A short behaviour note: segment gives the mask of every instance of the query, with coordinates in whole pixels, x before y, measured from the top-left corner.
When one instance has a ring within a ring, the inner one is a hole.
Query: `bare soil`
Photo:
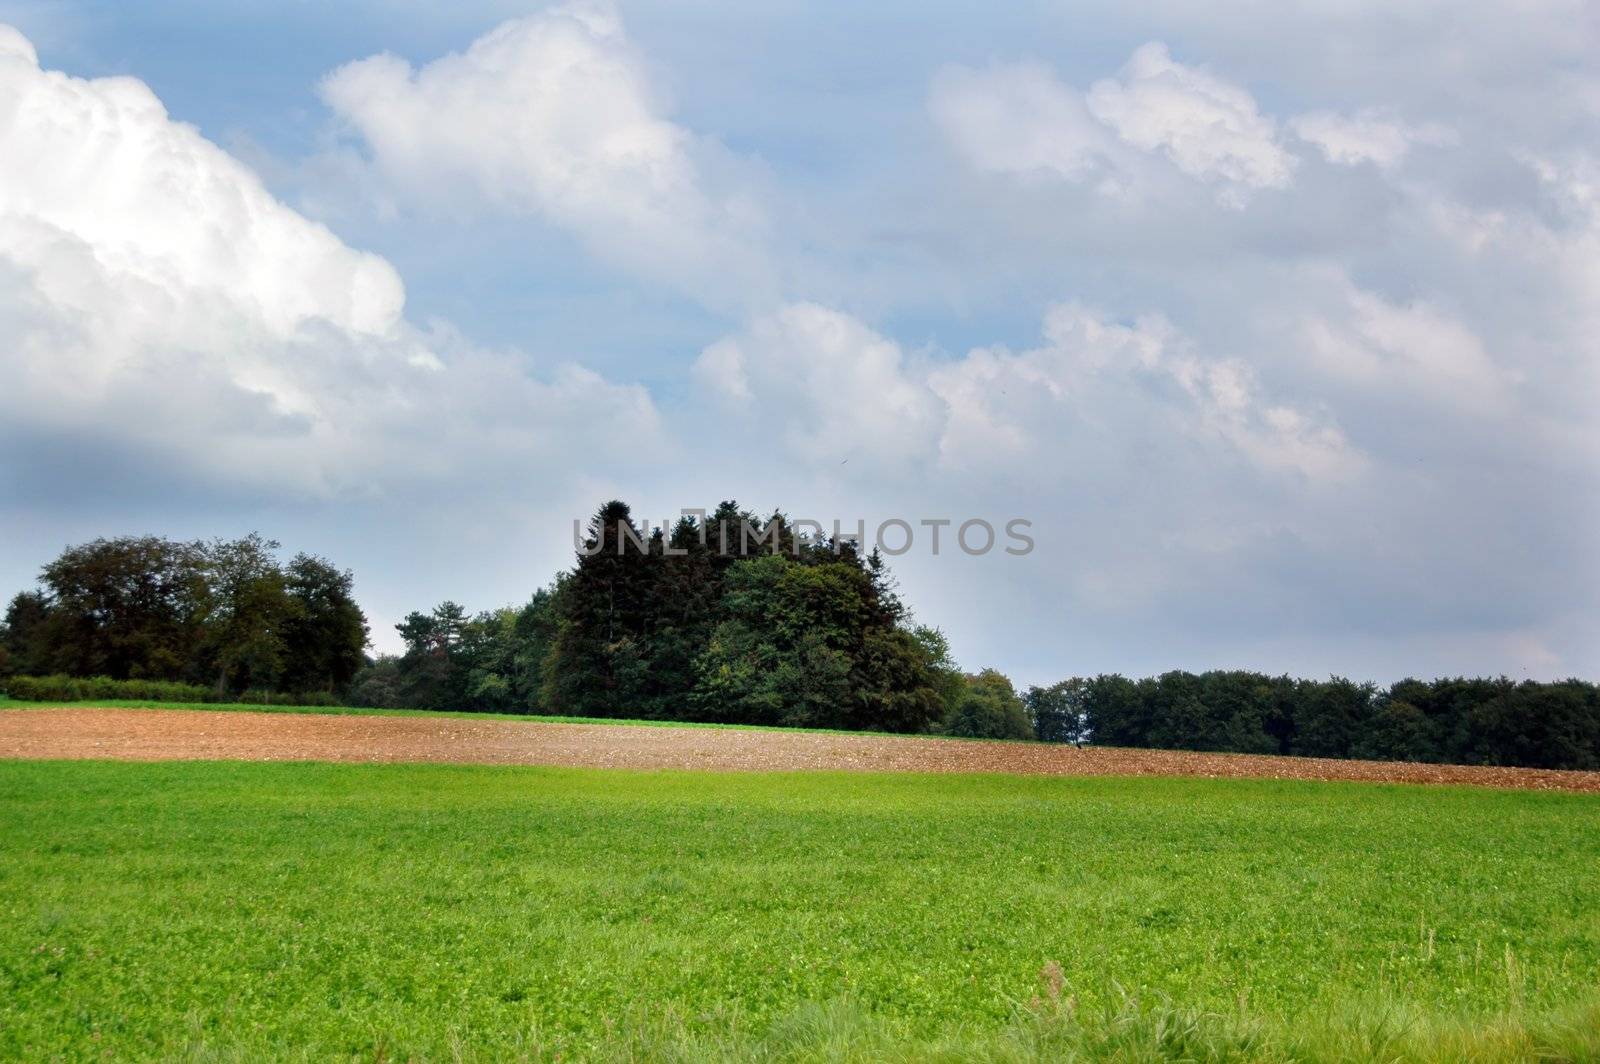
[[[1379,762],[1112,748],[1085,748],[916,737],[409,717],[63,707],[0,711],[0,758],[380,762],[431,762],[739,771],[843,770],[1056,775],[1188,776],[1458,784],[1510,788],[1600,792],[1600,772]]]

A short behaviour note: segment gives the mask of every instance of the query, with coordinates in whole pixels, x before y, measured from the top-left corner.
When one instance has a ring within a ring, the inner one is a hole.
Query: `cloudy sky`
[[[185,538],[259,531],[352,567],[380,649],[402,613],[451,597],[476,610],[520,601],[571,558],[571,522],[615,495],[655,519],[724,499],[820,520],[1031,519],[1034,553],[969,557],[921,538],[894,568],[917,619],[944,627],[964,665],[1001,667],[1025,684],[1086,672],[1229,666],[1389,681],[1406,674],[1600,675],[1600,8],[1591,3],[1243,3],[972,4],[508,3],[0,2],[0,591],[19,591],[66,542],[146,530]]]

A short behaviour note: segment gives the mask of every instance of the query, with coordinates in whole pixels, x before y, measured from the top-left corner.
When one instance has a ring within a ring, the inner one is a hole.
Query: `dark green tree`
[[[935,721],[935,725],[947,717],[966,692],[966,677],[954,658],[948,639],[941,629],[920,624],[911,629],[911,635],[919,643],[931,674],[931,682],[940,699],[941,709]]]
[[[348,570],[340,570],[327,560],[302,553],[292,559],[285,572],[285,586],[289,601],[283,629],[284,661],[280,682],[282,689],[295,692],[321,691],[331,693],[345,688],[364,664],[369,631],[366,617],[353,598],[353,576]]]
[[[211,677],[217,693],[275,687],[285,666],[288,653],[286,638],[290,617],[297,605],[289,594],[287,580],[274,555],[280,544],[253,533],[234,541],[215,540],[202,551],[207,591],[200,659],[203,671]]]
[[[1352,745],[1351,756],[1369,760],[1437,761],[1437,748],[1432,736],[1429,719],[1417,706],[1407,701],[1382,696],[1375,705],[1366,725]]]
[[[46,596],[39,592],[19,592],[9,603],[3,620],[0,624],[0,655],[4,661],[4,668],[0,670],[0,675],[20,674],[29,675],[49,673],[52,669],[47,639],[51,605]]]
[[[994,669],[985,669],[979,673],[968,677],[968,689],[945,724],[944,732],[953,736],[998,739],[1030,739],[1034,737],[1034,729],[1023,702],[1008,678]]]
[[[1478,758],[1485,763],[1549,768],[1600,769],[1600,689],[1577,680],[1541,684],[1529,681],[1514,685],[1504,678],[1494,683],[1495,693],[1477,702],[1471,710],[1471,722]]]
[[[468,671],[462,667],[460,651],[468,622],[463,606],[447,600],[426,614],[415,610],[395,626],[407,646],[397,665],[397,684],[403,706],[441,710],[464,707]]]
[[[1301,681],[1296,712],[1296,736],[1294,753],[1305,756],[1349,758],[1366,729],[1371,715],[1375,691],[1373,684],[1359,684],[1344,678],[1335,677],[1327,681]]]
[[[114,678],[184,679],[193,666],[208,610],[206,550],[198,543],[178,543],[152,536],[97,540],[67,549],[41,571],[49,610],[39,636],[39,657],[30,662],[31,667],[81,676],[105,675]]]
[[[510,662],[511,683],[515,704],[524,712],[543,712],[544,664],[549,655],[557,624],[554,604],[561,582],[559,578],[553,588],[540,588],[518,612],[511,633],[513,646]]]
[[[1089,680],[1081,678],[1072,678],[1047,687],[1030,686],[1023,698],[1034,727],[1036,737],[1043,742],[1080,744],[1088,739],[1086,702]]]
[[[555,603],[557,622],[543,674],[543,703],[551,712],[600,717],[632,716],[647,693],[648,666],[644,645],[651,615],[659,606],[651,602],[651,586],[656,576],[648,539],[634,523],[628,505],[615,500],[604,505],[591,520],[584,548],[579,552],[576,567],[561,584]]]
[[[1085,727],[1094,744],[1109,746],[1142,747],[1151,746],[1151,700],[1146,697],[1154,688],[1155,680],[1134,681],[1116,674],[1102,674],[1088,681],[1084,690]]]

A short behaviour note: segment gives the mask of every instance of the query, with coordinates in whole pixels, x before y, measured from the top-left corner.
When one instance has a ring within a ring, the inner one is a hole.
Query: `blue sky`
[[[0,582],[19,590],[66,541],[147,530],[188,538],[259,530],[352,567],[382,649],[403,612],[452,596],[474,609],[518,602],[570,558],[570,521],[617,494],[657,519],[725,498],[820,519],[1030,518],[1040,547],[1026,558],[905,555],[894,566],[919,619],[946,628],[962,661],[1041,683],[1073,673],[1234,666],[1379,679],[1458,672],[1545,676],[1600,672],[1595,530],[1600,313],[1600,29],[1589,4],[1235,5],[976,5],[492,4],[0,4],[0,329],[12,336],[0,439]]]

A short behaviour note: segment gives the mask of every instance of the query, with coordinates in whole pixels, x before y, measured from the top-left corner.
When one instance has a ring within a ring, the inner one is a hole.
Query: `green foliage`
[[[917,775],[649,773],[438,765],[10,763],[0,763],[0,1059],[683,1060],[1595,1060],[1600,972],[1600,798],[1585,795],[1278,781],[957,777]]]
[[[282,673],[286,652],[285,631],[292,607],[283,570],[278,566],[274,554],[281,544],[253,533],[235,541],[217,541],[203,550],[208,602],[200,655],[202,669],[214,675],[217,694],[270,683]]]
[[[393,655],[381,655],[369,660],[353,679],[347,690],[346,700],[351,707],[366,708],[393,708],[405,706],[404,689],[401,679],[400,659]]]
[[[381,656],[367,663],[349,685],[349,700],[354,706],[528,714],[542,712],[543,665],[553,629],[552,591],[541,588],[521,609],[503,608],[469,617],[462,606],[448,600],[427,613],[411,612],[397,627],[407,648],[401,656]]]
[[[1056,683],[1048,688],[1031,686],[1023,697],[1027,712],[1032,721],[1036,737],[1043,742],[1080,744],[1089,738],[1086,705],[1088,681],[1077,678]]]
[[[340,703],[336,695],[326,692],[287,693],[256,689],[220,694],[211,686],[156,680],[119,680],[106,677],[76,677],[58,674],[43,677],[11,676],[0,684],[6,697],[20,701],[43,702],[80,702],[121,700],[172,703],[211,703],[223,701],[240,704],[305,706],[335,706]]]
[[[630,707],[636,707],[646,699],[648,664],[641,660],[641,644],[650,628],[652,603],[647,582],[656,574],[645,551],[636,545],[643,540],[627,506],[620,502],[606,503],[591,521],[588,545],[593,553],[579,554],[578,564],[563,584],[556,603],[556,630],[544,672],[544,702],[568,714],[605,717],[630,714]],[[631,708],[631,714],[649,717],[647,709]]]
[[[1005,739],[1030,739],[1036,736],[1023,699],[1018,697],[1009,679],[992,668],[981,672],[966,678],[967,689],[946,721],[943,730],[947,735],[970,738]]]
[[[364,662],[367,622],[353,599],[352,576],[320,558],[299,554],[285,568],[276,559],[278,544],[253,533],[238,540],[182,543],[151,536],[102,539],[68,549],[41,570],[41,590],[17,595],[8,607],[0,640],[9,672],[208,685],[217,699],[249,690],[318,692],[332,702]]]
[[[107,677],[74,677],[59,674],[46,676],[12,676],[4,682],[5,695],[12,699],[37,702],[63,702],[118,699],[150,700],[180,702],[206,702],[214,699],[215,691],[205,686],[158,680],[117,680]]]
[[[908,634],[886,624],[871,572],[853,561],[818,560],[802,563],[780,556],[767,555],[749,559],[727,569],[718,616],[724,617],[696,659],[697,681],[690,703],[709,719],[762,724],[921,731],[937,718],[941,708],[922,646]]]
[[[1174,672],[1136,682],[1114,674],[1065,682],[1081,693],[1083,735],[1102,745],[1472,764],[1493,764],[1572,769],[1600,769],[1600,686],[1574,679],[1553,683],[1480,679],[1402,680],[1386,690],[1336,677],[1326,681],[1297,680],[1246,672],[1213,671],[1201,674]],[[1033,697],[1052,705],[1045,691]]]
[[[284,619],[284,667],[276,683],[289,691],[323,690],[330,693],[343,690],[365,664],[364,650],[368,642],[369,625],[353,598],[353,575],[347,570],[339,570],[325,559],[301,553],[294,557],[284,571],[286,591],[291,606]]]
[[[828,646],[820,634],[807,632],[781,648],[763,638],[761,630],[732,619],[719,625],[697,663],[701,675],[693,693],[694,705],[707,720],[802,727],[843,727],[850,699],[850,658]]]
[[[927,644],[914,633],[899,627],[873,627],[865,632],[857,657],[859,713],[850,723],[854,728],[909,733],[929,732],[936,729],[948,712],[938,662],[929,655]]]
[[[850,546],[798,539],[781,514],[763,520],[729,502],[722,503],[703,525],[685,517],[668,535],[640,533],[626,504],[612,501],[592,518],[585,547],[552,596],[555,621],[544,668],[544,702],[555,711],[591,716],[621,716],[918,732],[931,730],[945,714],[940,667],[927,642],[902,626],[904,612],[878,557],[861,558]]]
[[[29,668],[85,676],[105,675],[120,679],[192,679],[209,607],[204,546],[147,536],[103,540],[68,548],[41,571],[45,609],[37,638],[39,651]]]
[[[40,592],[20,592],[9,602],[4,618],[0,623],[0,650],[3,654],[3,666],[0,670],[0,677],[17,673],[27,674],[51,671],[50,648],[47,641],[50,604],[48,598]]]
[[[911,634],[920,646],[931,674],[933,687],[939,698],[942,708],[940,719],[948,716],[966,690],[966,678],[953,656],[948,639],[940,628],[923,625],[912,628]]]
[[[467,676],[463,636],[468,623],[464,608],[448,599],[428,613],[412,611],[396,627],[407,647],[398,664],[398,680],[401,700],[393,704],[426,709],[441,709],[461,704],[464,699]]]

